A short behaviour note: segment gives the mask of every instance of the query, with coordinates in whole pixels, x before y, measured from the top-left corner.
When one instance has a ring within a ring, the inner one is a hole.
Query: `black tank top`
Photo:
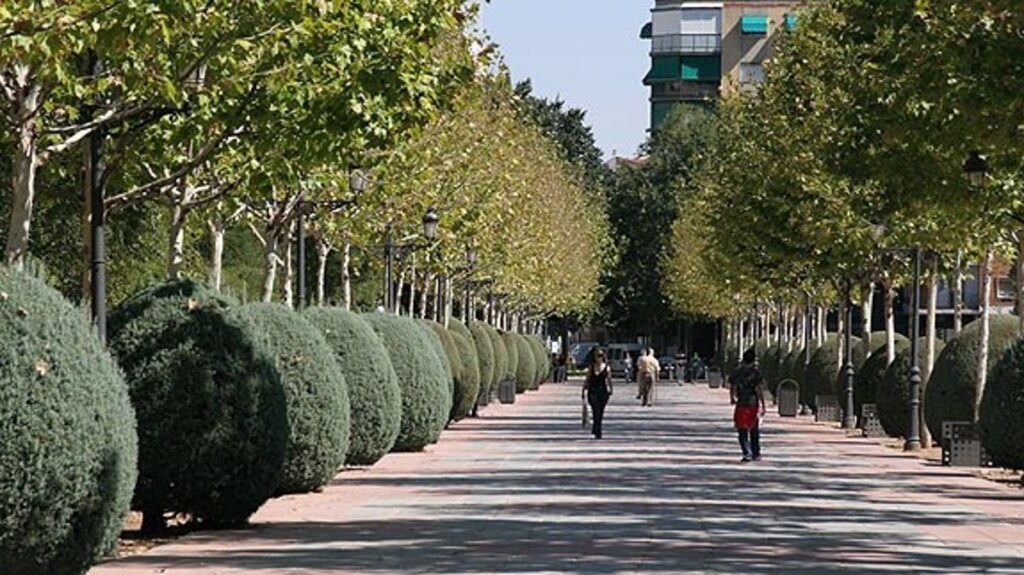
[[[609,394],[608,385],[609,370],[607,364],[602,371],[596,374],[593,373],[592,369],[588,372],[587,387],[587,392],[593,394],[605,395]]]

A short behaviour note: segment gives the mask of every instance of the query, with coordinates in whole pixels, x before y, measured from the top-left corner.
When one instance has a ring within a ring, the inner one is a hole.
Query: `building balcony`
[[[683,34],[655,36],[652,39],[651,55],[677,54],[716,54],[722,51],[722,40],[720,35],[714,34],[701,35]]]

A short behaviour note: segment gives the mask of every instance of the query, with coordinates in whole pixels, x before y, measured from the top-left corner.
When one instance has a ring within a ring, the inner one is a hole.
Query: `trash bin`
[[[797,417],[799,410],[799,385],[794,380],[788,379],[779,383],[778,390],[778,396],[777,398],[779,415],[783,417]]]
[[[516,385],[514,381],[506,380],[499,383],[498,390],[499,401],[503,404],[514,404],[516,397]]]

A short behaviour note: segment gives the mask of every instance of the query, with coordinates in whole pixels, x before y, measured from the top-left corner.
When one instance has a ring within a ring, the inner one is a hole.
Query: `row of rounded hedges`
[[[824,343],[813,351],[810,363],[805,366],[801,383],[801,399],[803,403],[813,407],[816,395],[827,395],[832,393],[832,389],[839,370],[838,356],[839,350],[839,337],[835,334],[828,334]]]
[[[216,526],[242,524],[276,489],[288,442],[285,393],[266,334],[247,317],[231,310],[237,303],[188,280],[150,286],[132,296],[110,314],[110,347],[124,371],[138,423],[139,446],[138,479],[132,506],[144,513],[144,527],[161,525],[164,512],[188,513],[198,523]]]
[[[122,375],[82,312],[41,281],[27,275],[0,269],[0,388],[0,573],[29,575],[82,573],[100,556],[112,551],[126,513],[136,481],[137,438],[133,411]]]
[[[400,451],[417,451],[438,440],[450,414],[452,399],[450,377],[442,365],[440,354],[425,329],[413,319],[377,312],[362,315],[382,340],[398,378],[401,389],[402,408],[400,430],[393,449]]]
[[[490,387],[492,389],[496,389],[497,385],[505,380],[508,370],[508,356],[506,347],[500,335],[494,328],[487,324],[482,322],[478,322],[479,326],[486,334],[490,341],[494,357],[494,367]]]
[[[550,375],[550,361],[548,352],[543,341],[538,336],[528,336],[533,348],[535,352],[535,358],[537,369],[536,383],[539,385],[546,382]]]
[[[981,339],[981,321],[975,321],[965,327],[959,336],[949,342],[936,361],[924,399],[925,418],[933,437],[941,437],[942,421],[972,421],[974,417],[974,405],[976,389],[977,360]],[[989,345],[989,382],[993,382],[992,370],[1018,337],[1019,321],[1018,316],[1006,315],[992,315],[991,320],[991,331]]]
[[[304,313],[305,317],[318,328],[332,351],[345,379],[350,403],[350,432],[346,463],[353,465],[372,465],[393,448],[401,426],[402,399],[399,381],[384,344],[367,322],[355,313],[335,308],[311,308]]]

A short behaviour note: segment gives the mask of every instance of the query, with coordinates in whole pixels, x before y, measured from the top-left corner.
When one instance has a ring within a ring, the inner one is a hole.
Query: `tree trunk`
[[[932,445],[932,438],[930,430],[925,419],[925,410],[924,406],[925,396],[924,390],[928,383],[935,359],[937,335],[936,331],[937,323],[938,272],[938,256],[932,256],[928,284],[926,330],[925,361],[921,371],[922,381],[920,416],[920,434],[922,446],[929,449]]]
[[[892,281],[887,274],[883,282],[884,296],[884,311],[886,334],[886,344],[887,364],[891,364],[895,359],[896,352],[895,345],[895,334],[894,291]]]
[[[431,284],[433,280],[430,274],[424,271],[424,278],[423,289],[420,290],[420,295],[418,315],[420,319],[427,319],[427,312],[431,291]]]
[[[454,294],[454,286],[450,277],[445,280],[445,288],[446,296],[444,310],[444,318],[443,325],[447,328],[449,328],[453,312]]]
[[[958,250],[956,256],[956,263],[953,281],[954,311],[954,331],[958,336],[963,328],[963,311],[964,307],[963,294],[963,289],[964,277],[963,270],[962,251]]]
[[[992,289],[991,268],[993,253],[990,248],[986,253],[984,263],[978,268],[982,287],[981,292],[981,305],[982,309],[981,320],[981,334],[979,346],[979,354],[976,378],[977,382],[974,403],[974,422],[978,421],[980,406],[984,393],[987,380],[990,334],[990,319],[991,313],[990,298]]]
[[[326,305],[326,274],[327,266],[332,247],[329,242],[320,237],[317,241],[318,267],[317,276],[317,286],[316,297],[317,305],[322,307]]]
[[[282,285],[282,297],[284,305],[291,309],[294,309],[295,294],[294,293],[294,284],[295,264],[293,256],[293,250],[294,242],[293,240],[294,224],[288,226],[288,232],[285,236],[284,241],[285,241],[283,262],[284,268],[284,275]]]
[[[823,306],[817,306],[817,338],[816,347],[821,347],[825,342],[827,338],[827,312]]]
[[[870,358],[873,347],[871,340],[872,326],[872,316],[874,297],[874,283],[870,282],[863,286],[861,301],[862,323],[862,328],[861,332],[865,347],[865,357]]]
[[[410,293],[407,310],[408,316],[410,318],[415,318],[417,306],[417,278],[416,259],[413,255],[409,285],[410,289]]]
[[[264,253],[264,269],[263,282],[261,290],[261,301],[265,303],[272,303],[276,282],[277,268],[279,257],[277,252],[279,241],[276,230],[268,230],[265,238]]]
[[[1018,316],[1019,321],[1018,328],[1018,336],[1024,335],[1024,230],[1018,230],[1017,235],[1017,250],[1015,266],[1015,312]]]
[[[166,259],[166,280],[179,280],[182,276],[182,270],[184,263],[185,229],[189,210],[186,206],[187,194],[186,190],[180,190],[182,196],[176,197],[172,208],[171,219],[168,232],[168,249]]]
[[[848,313],[849,301],[843,298],[838,307],[839,312],[838,321],[838,330],[837,335],[838,342],[837,369],[841,372],[844,366],[845,348],[845,336],[848,318]]]
[[[394,307],[391,311],[396,315],[401,315],[403,294],[407,270],[402,270],[398,275],[398,283],[396,293],[394,300]]]
[[[39,85],[32,84],[27,89],[19,90],[19,98],[16,106],[14,122],[18,129],[13,161],[12,191],[8,232],[5,254],[5,261],[7,265],[16,269],[23,269],[25,257],[29,248],[30,230],[35,194],[35,182],[38,163],[38,136],[34,116],[37,112],[39,95]],[[28,68],[17,64],[18,72],[28,76]]]
[[[223,220],[219,217],[215,217],[207,220],[210,236],[211,258],[209,272],[209,282],[211,287],[217,291],[221,290],[223,279],[223,262],[224,246],[225,226]]]
[[[343,243],[341,252],[342,264],[341,272],[342,276],[343,304],[345,310],[352,310],[352,287],[351,264],[351,241],[346,237]]]

